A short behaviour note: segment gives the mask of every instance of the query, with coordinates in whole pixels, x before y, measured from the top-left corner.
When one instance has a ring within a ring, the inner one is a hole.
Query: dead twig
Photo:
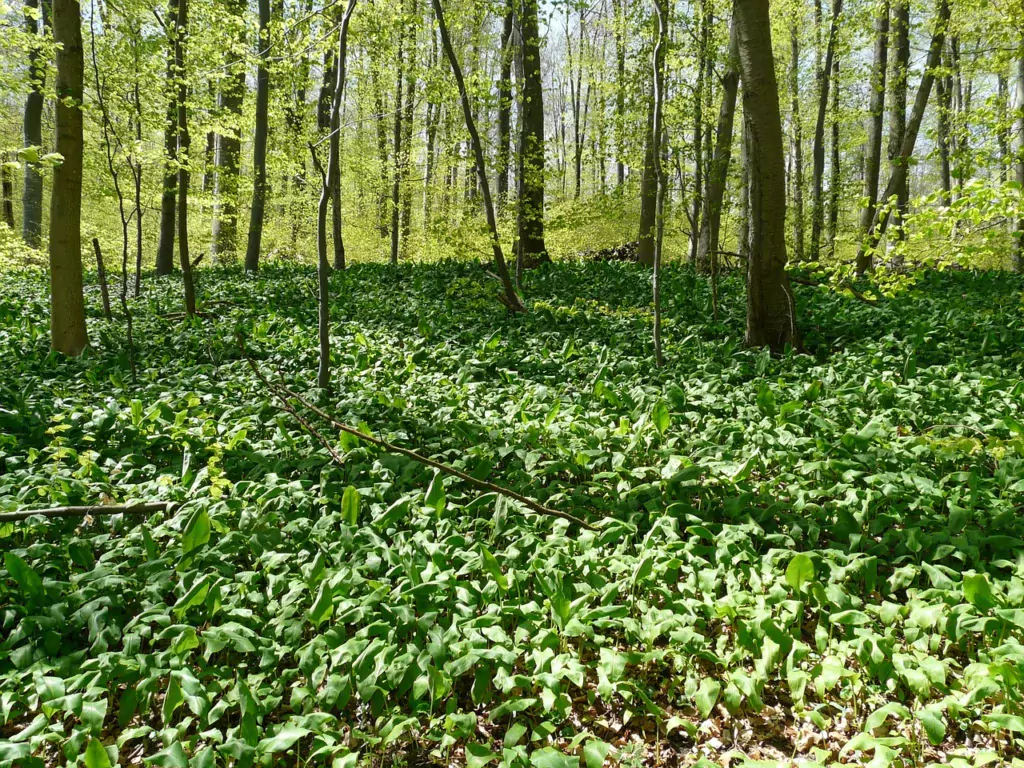
[[[168,511],[174,506],[174,502],[166,501],[164,502],[151,502],[128,505],[101,505],[56,507],[36,510],[28,510],[6,513],[0,513],[0,523],[19,521],[36,516],[48,518],[109,516],[119,514],[144,514]]]
[[[314,437],[327,447],[327,441],[301,417],[286,398],[292,398],[340,431],[371,443],[390,453],[395,453],[459,479],[479,489],[511,498],[538,514],[560,518],[587,530],[596,530],[594,526],[573,515],[551,508],[507,488],[475,478],[455,468],[429,458],[415,451],[398,446],[380,438],[369,435],[355,428],[338,421],[322,410],[282,384],[276,384],[269,381],[246,351],[243,339],[239,336],[239,344],[250,367],[263,384],[271,391]],[[343,461],[334,450],[329,448],[336,462],[343,465]]]

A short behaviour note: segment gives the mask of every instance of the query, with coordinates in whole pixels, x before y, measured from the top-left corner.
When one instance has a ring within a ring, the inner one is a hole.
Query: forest
[[[1013,0],[0,0],[0,501],[0,767],[663,768],[1024,768],[1024,4]]]

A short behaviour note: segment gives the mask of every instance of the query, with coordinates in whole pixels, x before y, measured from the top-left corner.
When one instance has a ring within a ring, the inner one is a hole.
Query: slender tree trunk
[[[246,89],[244,64],[240,52],[244,44],[246,3],[242,0],[230,0],[229,11],[232,17],[232,44],[228,50],[226,65],[229,73],[222,86],[218,99],[218,105],[223,114],[223,123],[232,127],[230,131],[222,133],[217,137],[215,157],[215,199],[212,229],[212,252],[213,256],[234,254],[237,247],[237,233],[239,177],[239,167],[241,152],[240,127],[242,123],[242,108]]]
[[[1024,189],[1024,36],[1019,42],[1020,49],[1017,61],[1016,94],[1016,104],[1017,114],[1015,122],[1015,130],[1017,137],[1016,180],[1022,189]],[[1015,267],[1017,272],[1024,273],[1024,212],[1016,224],[1017,244],[1015,258]]]
[[[906,117],[910,49],[909,40],[909,0],[895,0],[893,7],[892,30],[894,53],[890,78],[891,88],[888,153],[891,170],[891,178],[897,178],[896,166],[900,161],[900,152],[906,132]],[[906,211],[906,206],[909,195],[906,172],[899,176],[898,184],[889,195],[896,194],[896,204],[888,217],[893,222],[897,241],[903,239],[902,221]],[[889,194],[881,198],[881,202],[888,204]]]
[[[659,142],[659,137],[655,135],[655,113],[654,80],[652,77],[648,107],[645,138],[644,168],[641,178],[640,199],[640,219],[638,239],[638,260],[640,264],[653,267],[655,263],[655,246],[657,219],[657,177],[656,148]]]
[[[267,193],[267,180],[266,161],[269,126],[269,71],[270,37],[269,30],[271,13],[269,0],[258,0],[259,16],[259,65],[257,74],[256,107],[253,153],[253,163],[254,183],[245,264],[246,271],[256,272],[259,266]]]
[[[625,179],[625,166],[624,162],[625,148],[624,130],[626,82],[625,71],[625,0],[613,0],[616,72],[615,109],[615,123],[614,128],[616,160],[616,175],[617,185],[621,187]]]
[[[14,218],[13,197],[14,193],[12,176],[10,168],[0,155],[0,188],[0,198],[2,198],[2,218],[4,222],[12,231],[15,225]]]
[[[828,218],[827,238],[831,255],[835,256],[836,240],[840,202],[841,171],[840,132],[840,113],[839,76],[840,62],[837,56],[833,62],[832,85],[832,102],[831,147]]]
[[[812,200],[811,242],[809,255],[812,260],[818,260],[824,220],[823,182],[825,159],[825,126],[828,108],[839,16],[842,10],[842,0],[833,0],[832,16],[820,84],[818,107],[813,143]]]
[[[951,90],[948,77],[937,77],[935,83],[937,99],[937,133],[936,140],[940,163],[940,178],[943,195],[942,200],[944,205],[948,205],[951,201],[952,186],[950,148],[950,118],[952,105],[951,100]]]
[[[372,78],[372,87],[374,94],[374,106],[376,117],[378,152],[380,167],[380,186],[377,197],[378,228],[380,237],[387,237],[389,229],[388,224],[387,191],[389,184],[387,122],[385,118],[385,105],[383,93],[383,85],[380,81],[378,71],[374,67]]]
[[[656,365],[660,367],[664,364],[661,339],[661,276],[664,204],[667,182],[662,155],[663,121],[663,109],[665,85],[664,66],[666,48],[668,41],[668,0],[655,0],[656,11],[658,22],[658,32],[653,64],[653,88],[654,92],[653,107],[653,146],[654,168],[657,181],[656,202],[656,230],[654,247],[653,276],[654,328],[653,340]]]
[[[775,74],[771,38],[768,0],[735,0],[734,9],[743,91],[743,107],[751,137],[749,151],[750,183],[750,249],[747,274],[747,320],[746,343],[751,346],[768,346],[774,351],[781,351],[786,345],[799,346],[794,304],[786,269],[785,214],[785,168],[778,86]]]
[[[794,261],[802,261],[804,257],[804,212],[803,195],[804,187],[802,122],[801,118],[799,84],[800,50],[798,21],[795,17],[790,29],[791,55],[791,64],[789,72],[789,78],[791,105],[791,133],[793,164],[791,182],[794,211],[793,219]]]
[[[317,209],[318,297],[318,326],[319,348],[318,386],[327,391],[330,387],[329,283],[330,268],[327,255],[327,209],[339,174],[340,152],[340,142],[334,140],[341,129],[341,106],[344,91],[347,50],[347,38],[350,21],[357,0],[349,0],[339,30],[334,82],[328,125],[332,138],[329,144],[328,168],[325,174],[314,151],[313,160],[321,174],[322,186]],[[338,197],[334,201],[334,208],[338,207]]]
[[[168,37],[168,48],[166,70],[166,80],[168,88],[168,102],[164,130],[164,171],[161,204],[161,212],[159,236],[155,267],[157,275],[168,275],[173,271],[177,185],[178,179],[177,158],[177,77],[175,65],[177,26],[177,0],[168,0],[168,5],[165,29]]]
[[[50,0],[44,0],[38,19],[36,13],[40,8],[39,0],[25,0],[24,6],[26,32],[33,38],[29,52],[29,70],[32,80],[32,88],[26,98],[23,125],[23,138],[25,146],[42,147],[42,115],[44,99],[43,93],[47,63],[41,55],[40,42],[48,22]],[[43,178],[35,164],[25,162],[22,202],[22,237],[29,246],[37,248],[41,245],[43,196]]]
[[[144,212],[142,200],[142,191],[143,171],[142,158],[136,153],[133,172],[134,192],[135,244],[134,296],[138,298],[141,293],[141,277],[143,262],[143,220]],[[133,40],[134,72],[133,98],[134,112],[135,138],[138,147],[143,146],[142,142],[143,130],[142,126],[143,118],[140,83],[141,76],[140,67],[140,48],[142,44],[141,24],[135,28]],[[131,314],[126,311],[126,318]]]
[[[83,118],[81,108],[83,101],[84,62],[79,3],[74,0],[53,0],[53,28],[55,41],[58,45],[56,91],[63,97],[56,100],[56,151],[62,155],[64,161],[54,169],[50,206],[50,230],[49,257],[51,290],[50,297],[50,327],[52,349],[70,356],[78,356],[88,343],[84,305],[81,251],[81,227],[83,148]]]
[[[190,178],[190,136],[188,124],[188,80],[186,70],[186,48],[188,24],[188,0],[178,0],[177,27],[175,38],[175,66],[178,90],[177,107],[177,133],[178,143],[177,154],[179,161],[178,179],[177,224],[179,261],[182,273],[186,315],[190,317],[196,314],[196,304],[188,238],[188,197]]]
[[[550,260],[544,241],[544,194],[545,172],[544,115],[540,51],[540,36],[538,18],[538,0],[523,0],[521,19],[523,42],[523,75],[521,119],[520,176],[521,191],[519,205],[518,237],[520,252],[524,264],[529,261],[545,262]],[[435,8],[440,0],[434,0]]]
[[[432,0],[433,7],[442,44],[459,91],[467,129],[475,156],[476,168],[479,178],[487,221],[491,236],[494,264],[504,291],[501,300],[510,311],[525,311],[512,283],[501,248],[490,190],[486,175],[482,143],[476,128],[471,105],[461,70],[450,40],[444,18],[441,0]],[[532,0],[525,0],[528,5]]]
[[[391,206],[390,210],[391,224],[390,230],[391,238],[390,263],[394,265],[398,263],[400,244],[400,199],[403,146],[403,79],[406,67],[404,48],[407,36],[407,32],[404,26],[398,31],[398,41],[396,79],[393,124],[393,162],[391,186]]]
[[[582,86],[583,70],[584,17],[581,11],[579,21],[575,81],[571,86],[571,94],[573,102],[574,167],[574,199],[578,200],[581,194],[582,172],[582,160],[586,127],[585,123],[586,117],[585,111],[581,113],[583,106]]]
[[[1010,148],[1009,105],[1008,79],[1004,73],[999,73],[997,77],[997,114],[998,118],[997,141],[999,147],[1000,167],[1000,181],[1009,182],[1012,163],[1012,152]]]
[[[408,257],[412,218],[412,187],[410,181],[413,129],[417,78],[416,41],[416,31],[414,26],[410,26],[408,44],[405,95],[403,109],[403,151],[401,158],[402,207],[401,212],[401,242],[400,257]],[[418,18],[419,12],[417,0],[411,0],[410,25],[414,24]]]
[[[722,80],[723,91],[716,132],[714,154],[710,170],[701,219],[701,227],[696,264],[699,270],[706,272],[710,270],[719,250],[719,237],[722,207],[731,158],[735,111],[739,78],[739,65],[736,34],[733,27],[730,31],[729,52]]]
[[[497,202],[499,213],[504,209],[508,201],[510,170],[510,156],[512,89],[511,77],[513,57],[514,8],[510,0],[504,15],[501,39],[501,62],[498,89],[497,139],[498,143],[496,155],[497,175]]]
[[[867,203],[862,213],[861,226],[861,234],[866,233],[871,225],[878,202],[878,189],[880,176],[888,51],[889,23],[889,0],[883,0],[877,11],[874,22],[874,54],[871,78],[871,89],[869,109],[868,135],[866,147],[864,176],[865,180],[864,193]],[[857,275],[862,275],[872,268],[872,255],[868,252],[862,252],[856,264]]]
[[[894,160],[891,175],[880,200],[888,200],[906,185],[909,166],[909,160],[912,156],[929,97],[935,75],[935,70],[940,64],[946,29],[950,16],[949,0],[939,0],[933,34],[923,75],[916,96],[910,119],[903,136],[903,141],[898,153]],[[875,250],[886,228],[889,217],[882,214],[884,208],[878,207],[861,249],[870,252]],[[864,254],[858,253],[858,260],[862,259]]]
[[[693,115],[693,143],[694,163],[693,196],[690,220],[691,231],[690,238],[690,252],[689,257],[692,264],[696,262],[698,242],[701,223],[700,219],[704,186],[704,120],[703,111],[705,95],[709,40],[711,21],[710,0],[700,0],[701,11],[700,28],[698,48],[698,68]]]

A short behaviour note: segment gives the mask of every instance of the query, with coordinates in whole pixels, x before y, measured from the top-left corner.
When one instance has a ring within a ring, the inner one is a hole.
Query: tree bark
[[[661,339],[661,271],[664,222],[663,218],[666,187],[666,175],[662,156],[663,122],[663,109],[665,85],[664,66],[666,48],[668,41],[668,0],[655,0],[656,11],[658,22],[658,32],[653,64],[654,75],[653,80],[654,97],[653,102],[653,143],[652,150],[657,187],[656,194],[656,225],[653,267],[653,282],[654,325],[653,340],[656,365],[660,367],[664,364]]]
[[[731,158],[735,111],[739,79],[739,65],[736,34],[734,27],[730,32],[728,57],[722,79],[723,92],[716,131],[715,146],[703,208],[696,264],[699,271],[708,272],[719,248],[720,225],[723,201]]]
[[[40,9],[39,0],[25,0],[25,21],[26,33],[35,38],[31,43],[28,66],[32,81],[32,89],[26,98],[23,123],[23,138],[25,146],[42,147],[42,115],[44,100],[43,90],[45,83],[47,62],[41,58],[40,42],[48,22],[50,0],[44,0]],[[22,237],[29,246],[36,248],[40,247],[42,231],[43,179],[35,163],[25,162],[22,201]],[[40,17],[36,17],[35,10],[41,10]]]
[[[652,77],[648,107],[645,136],[644,164],[640,185],[640,217],[638,239],[638,262],[646,266],[653,267],[655,262],[656,219],[657,198],[656,149],[659,140],[655,133],[655,113],[654,82]]]
[[[750,139],[747,126],[747,122],[744,118],[741,122],[741,170],[739,196],[740,211],[737,236],[737,252],[745,259],[749,253],[749,237],[750,229],[749,225],[750,209],[750,153],[749,149]]]
[[[693,116],[693,141],[694,163],[693,196],[690,223],[691,228],[689,257],[692,264],[696,262],[699,234],[701,223],[702,197],[704,190],[704,121],[703,112],[706,84],[706,72],[708,68],[708,54],[711,19],[710,0],[700,0],[701,11],[700,28],[698,47],[698,67]]]
[[[625,154],[624,126],[625,114],[625,91],[626,87],[625,68],[625,6],[626,0],[613,0],[616,72],[615,111],[615,123],[614,130],[616,149],[616,175],[617,185],[621,187],[625,179],[625,164],[623,158]]]
[[[504,16],[501,38],[501,62],[498,89],[497,138],[498,145],[496,154],[497,176],[497,202],[499,213],[504,209],[508,201],[510,170],[511,113],[512,105],[512,80],[514,12],[511,0],[509,0]]]
[[[412,186],[410,182],[410,176],[412,152],[413,124],[415,116],[415,105],[417,78],[417,52],[415,24],[418,19],[419,13],[417,0],[411,0],[410,25],[408,43],[404,104],[401,168],[401,233],[400,258],[408,257],[412,220]]]
[[[175,84],[177,80],[175,65],[177,25],[177,0],[169,0],[165,25],[168,41],[166,72],[166,80],[169,91],[164,129],[164,171],[161,204],[161,212],[159,236],[155,267],[157,275],[168,275],[173,271],[177,185],[178,180],[177,163],[177,94]]]
[[[892,28],[894,55],[890,79],[891,87],[888,158],[890,162],[892,178],[896,178],[896,166],[899,162],[901,149],[906,130],[907,97],[910,49],[909,42],[909,0],[896,0],[893,7]],[[896,204],[888,217],[895,225],[897,240],[903,240],[902,220],[905,213],[909,192],[906,181],[907,177],[905,172],[899,179],[891,194],[896,194]],[[884,196],[881,201],[888,203],[888,196]]]
[[[839,76],[840,62],[838,56],[833,61],[832,86],[832,103],[831,146],[829,196],[827,238],[830,251],[830,255],[834,256],[838,223],[840,200],[841,170],[839,96]]]
[[[930,43],[928,56],[909,122],[904,133],[902,144],[894,161],[890,178],[880,199],[886,202],[906,186],[909,167],[909,160],[912,156],[929,97],[935,75],[935,70],[940,64],[946,29],[950,16],[949,0],[939,0],[932,39]],[[858,255],[858,260],[865,258],[864,252],[873,253],[885,231],[889,219],[889,215],[881,215],[884,209],[878,207]]]
[[[490,190],[486,175],[482,143],[476,128],[471,105],[461,70],[450,40],[444,18],[441,0],[432,0],[433,7],[443,48],[447,57],[460,94],[467,130],[469,134],[475,158],[476,168],[480,183],[488,226],[490,231],[495,267],[504,290],[502,301],[511,311],[525,311],[512,283],[501,248]],[[527,5],[535,0],[526,0]]]
[[[259,61],[257,76],[256,109],[253,154],[254,185],[245,262],[245,271],[256,272],[259,266],[267,193],[267,181],[266,160],[269,125],[269,94],[270,12],[270,0],[259,0],[259,37],[258,41]]]
[[[889,27],[889,0],[883,0],[874,19],[874,55],[872,67],[868,130],[865,159],[865,180],[864,193],[867,203],[862,213],[860,232],[864,235],[870,227],[878,201],[878,190],[880,175],[887,68]],[[862,275],[871,269],[872,262],[871,253],[863,253],[857,261],[856,270],[858,275]]]
[[[523,263],[551,261],[544,242],[545,172],[544,116],[538,13],[538,0],[523,0],[521,18],[523,41],[523,72],[520,155],[520,191],[518,233],[519,254]],[[437,8],[439,0],[433,0]]]
[[[1017,61],[1016,94],[1016,100],[1017,114],[1015,124],[1017,139],[1016,174],[1016,180],[1022,189],[1024,189],[1024,37],[1019,41],[1020,49]],[[1015,258],[1015,268],[1018,273],[1024,273],[1024,213],[1016,224],[1017,244]]]
[[[793,164],[791,182],[794,211],[793,219],[794,261],[802,261],[804,257],[804,220],[803,187],[804,179],[802,126],[800,105],[799,78],[800,55],[799,26],[795,17],[790,29],[791,37],[791,64],[789,72],[791,107],[791,133]]]
[[[81,251],[81,222],[83,155],[83,117],[81,109],[83,101],[84,62],[79,3],[75,0],[53,0],[53,28],[55,42],[60,46],[57,51],[56,108],[56,151],[63,156],[63,162],[54,170],[50,204],[50,231],[49,256],[51,291],[50,296],[50,327],[52,348],[65,355],[78,356],[88,344],[84,305]]]
[[[178,179],[177,224],[179,261],[182,273],[186,316],[191,317],[196,313],[196,303],[188,240],[188,197],[190,178],[190,135],[188,125],[188,80],[186,70],[186,43],[188,24],[188,0],[178,0],[177,27],[175,38],[175,65],[178,89],[177,106],[177,137],[178,141],[177,154],[179,162]]]
[[[9,228],[13,230],[15,225],[14,220],[13,197],[14,194],[12,174],[10,169],[1,156],[0,158],[0,197],[2,200],[2,220]]]
[[[1010,146],[1009,109],[1008,79],[1004,73],[999,73],[997,77],[997,115],[998,119],[997,136],[997,142],[999,147],[1000,169],[1000,180],[1004,182],[1009,181],[1013,159]]]
[[[799,347],[799,339],[795,319],[795,309],[786,269],[785,214],[785,172],[779,96],[773,61],[768,0],[735,0],[734,9],[743,91],[744,112],[750,134],[750,249],[747,272],[747,308],[746,343],[751,346],[767,346],[778,353],[787,345]]]
[[[229,9],[235,25],[233,43],[229,48],[227,65],[229,73],[219,94],[218,106],[227,118],[225,122],[232,126],[232,130],[217,136],[215,156],[215,201],[212,228],[212,252],[213,256],[234,254],[237,247],[237,234],[239,175],[241,148],[239,127],[242,123],[242,112],[244,96],[246,89],[244,63],[239,51],[244,42],[245,27],[244,18],[246,7],[244,0],[232,0]]]
[[[823,67],[821,74],[818,107],[813,142],[812,203],[811,241],[809,255],[812,260],[818,260],[824,221],[823,185],[825,160],[825,126],[828,108],[839,16],[842,10],[842,0],[833,0],[832,16]]]
[[[341,128],[340,116],[345,84],[346,71],[347,39],[350,21],[357,0],[349,0],[339,29],[337,55],[335,62],[335,79],[332,89],[332,99],[329,120],[329,128],[331,132],[327,173],[321,173],[322,186],[317,209],[318,295],[318,326],[319,348],[318,385],[321,389],[328,390],[330,386],[329,285],[329,266],[327,254],[327,209],[339,175],[340,153],[340,142],[336,140]],[[322,172],[314,151],[312,158]],[[334,201],[334,207],[338,208],[338,197]]]

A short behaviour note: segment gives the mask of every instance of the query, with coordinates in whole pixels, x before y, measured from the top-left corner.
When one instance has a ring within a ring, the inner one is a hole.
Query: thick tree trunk
[[[25,21],[26,33],[35,38],[29,51],[29,70],[32,80],[32,89],[26,98],[23,123],[23,138],[25,146],[42,147],[42,115],[44,99],[43,92],[46,74],[46,62],[41,56],[40,48],[36,41],[41,39],[48,22],[50,0],[43,0],[39,19],[34,12],[40,9],[39,0],[25,0]],[[36,248],[41,245],[43,194],[43,178],[35,164],[25,162],[22,201],[22,237],[29,246]]]
[[[518,232],[519,254],[524,263],[550,261],[544,241],[544,194],[545,172],[544,117],[538,14],[538,0],[523,0],[521,19],[523,42],[523,84],[522,91],[520,159],[520,190]]]
[[[268,68],[270,48],[270,0],[259,0],[259,37],[258,41],[259,63],[257,75],[256,106],[253,157],[254,184],[245,261],[245,271],[256,272],[259,267],[268,186],[267,181],[266,161],[269,124],[269,72]]]
[[[905,214],[909,192],[906,173],[897,175],[897,166],[900,161],[900,152],[906,132],[906,114],[910,49],[909,40],[909,0],[895,0],[893,7],[892,28],[894,55],[890,79],[891,87],[888,158],[890,162],[891,178],[897,178],[897,185],[889,194],[882,197],[881,202],[888,204],[890,194],[896,194],[896,204],[888,217],[894,225],[897,240],[903,240],[902,220]]]
[[[504,16],[501,40],[501,61],[498,90],[497,139],[498,143],[496,155],[497,175],[497,204],[500,213],[508,203],[508,196],[510,173],[510,157],[512,86],[511,76],[513,59],[513,42],[514,14],[512,2],[510,0]]]
[[[50,206],[50,223],[49,261],[51,289],[50,298],[50,324],[52,349],[70,356],[78,356],[88,343],[84,306],[81,249],[81,227],[83,148],[83,118],[81,108],[83,101],[84,62],[79,3],[74,0],[53,0],[53,29],[55,41],[58,45],[56,92],[62,96],[56,102],[56,151],[62,155],[64,161],[54,169]]]
[[[640,219],[638,239],[638,262],[644,265],[653,267],[655,262],[656,211],[657,203],[656,148],[659,140],[655,133],[655,112],[654,85],[652,77],[652,88],[649,99],[645,137],[644,167],[641,178],[640,199]]]
[[[823,187],[825,159],[825,126],[828,108],[839,16],[842,10],[842,0],[833,0],[832,16],[823,67],[820,79],[820,86],[818,106],[813,142],[812,203],[811,239],[809,255],[812,260],[818,260],[824,221],[824,210]]]
[[[768,0],[735,0],[734,10],[743,88],[743,106],[750,133],[750,249],[747,274],[747,315],[746,344],[753,346],[768,346],[774,351],[780,351],[787,345],[800,346],[795,320],[795,309],[786,269],[785,214],[785,167],[778,88],[773,61]]]
[[[701,225],[696,264],[698,269],[703,272],[710,271],[719,249],[719,238],[722,207],[731,158],[735,111],[739,79],[739,63],[735,28],[730,29],[729,52],[722,80],[723,91],[716,132],[714,153],[710,169],[701,219]]]
[[[461,70],[450,40],[444,18],[441,0],[431,0],[443,48],[448,59],[460,95],[467,130],[470,136],[483,198],[486,217],[491,236],[494,264],[504,291],[501,300],[511,311],[525,311],[512,283],[502,251],[484,162],[483,147],[473,119],[472,109]],[[526,0],[526,5],[530,4],[534,0]]]
[[[234,254],[237,247],[237,235],[239,172],[241,145],[239,128],[242,122],[242,111],[244,95],[246,88],[244,63],[239,52],[244,42],[244,18],[246,7],[244,0],[232,0],[229,8],[234,26],[233,45],[229,47],[227,66],[230,74],[225,80],[218,98],[218,103],[225,124],[232,126],[232,131],[220,134],[217,138],[215,156],[215,201],[212,228],[212,252],[213,256]]]
[[[159,236],[155,267],[157,275],[168,275],[173,271],[177,185],[178,180],[177,161],[177,90],[175,85],[177,78],[175,65],[177,25],[177,0],[169,0],[165,27],[168,38],[168,46],[166,72],[166,80],[168,88],[168,102],[164,130],[164,172],[161,203],[161,212]]]
[[[865,155],[865,180],[864,193],[867,203],[862,213],[861,226],[861,234],[866,233],[871,225],[878,202],[878,189],[880,176],[888,50],[889,24],[889,0],[883,0],[876,14],[874,22],[875,41],[870,93],[868,133]],[[870,253],[862,253],[856,264],[857,274],[862,275],[870,269],[872,261]]]
[[[178,144],[177,153],[179,161],[177,215],[178,251],[182,274],[186,315],[190,317],[196,313],[196,304],[188,238],[188,197],[190,178],[190,135],[188,125],[188,80],[186,70],[186,48],[188,24],[188,0],[178,0],[177,27],[175,38],[175,65],[178,89],[177,106],[177,132]]]
[[[793,164],[791,176],[791,185],[794,210],[793,216],[794,261],[801,261],[804,257],[804,208],[803,199],[804,185],[802,124],[801,119],[799,84],[800,50],[798,21],[794,19],[790,29],[791,45],[791,64],[789,72],[790,97],[791,101],[791,135]]]
[[[749,225],[750,209],[750,167],[749,163],[750,153],[749,147],[750,143],[750,138],[747,126],[747,122],[744,118],[741,122],[741,171],[739,193],[739,200],[740,210],[737,237],[737,251],[742,257],[747,258],[749,251],[749,239],[750,229]]]
[[[940,64],[946,29],[950,16],[949,0],[939,0],[932,39],[930,43],[928,56],[909,122],[904,132],[902,144],[894,161],[890,178],[879,200],[886,201],[906,186],[909,167],[909,160],[913,154],[916,141],[924,115],[935,75],[935,70]],[[873,253],[885,231],[889,217],[881,215],[883,208],[878,207],[857,259],[863,259],[865,250],[869,253]]]

